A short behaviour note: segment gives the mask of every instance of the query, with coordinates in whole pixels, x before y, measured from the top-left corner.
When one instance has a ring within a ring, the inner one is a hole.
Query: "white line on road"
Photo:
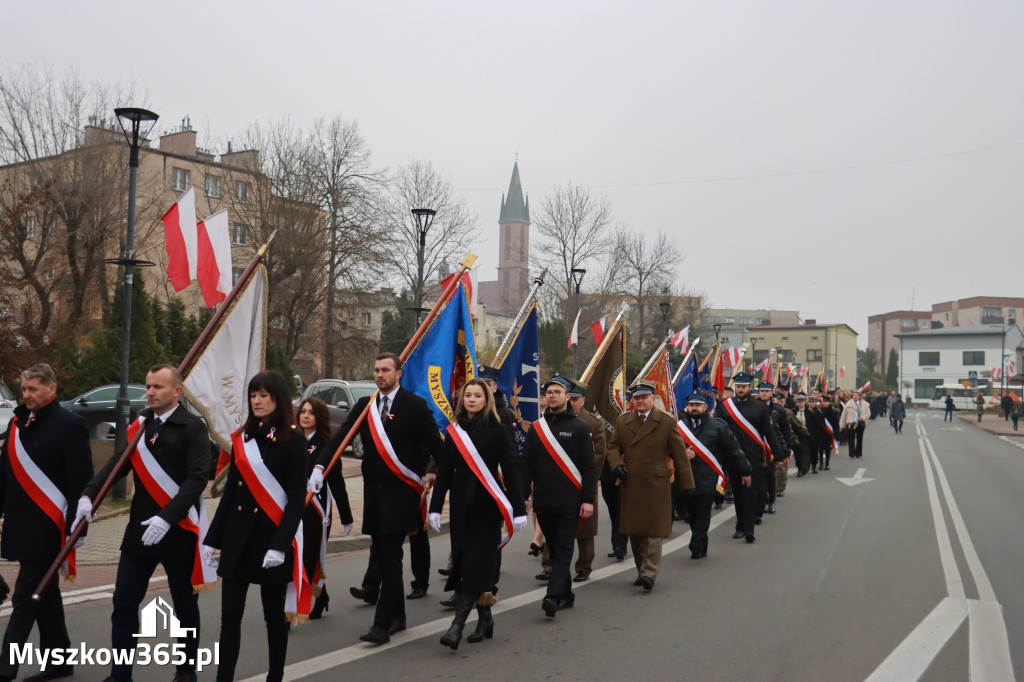
[[[112,592],[91,592],[89,593],[69,597],[62,595],[62,601],[64,605],[74,604],[113,598]],[[13,611],[10,607],[0,609],[0,617],[10,616]]]
[[[951,540],[939,500],[933,472],[929,462],[923,437],[919,442],[922,460],[924,466],[926,483],[942,568],[944,573],[948,596],[957,599],[966,599],[961,576],[954,557]]]
[[[914,680],[919,679],[968,615],[968,608],[966,600],[947,597],[940,602],[867,679],[866,682],[888,682]]]
[[[969,639],[970,682],[1000,682],[1015,679],[1010,656],[1007,631],[1001,605],[995,602],[970,600],[969,625],[970,632]]]

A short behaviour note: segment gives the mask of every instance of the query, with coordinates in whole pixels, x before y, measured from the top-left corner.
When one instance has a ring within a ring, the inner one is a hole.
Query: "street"
[[[339,555],[328,561],[330,609],[322,620],[292,628],[285,679],[418,679],[456,676],[472,679],[636,679],[795,680],[1009,680],[1024,667],[1024,601],[1019,574],[1024,554],[1014,523],[1024,517],[1024,454],[1017,439],[984,432],[965,422],[944,423],[940,412],[910,411],[902,437],[894,434],[884,418],[869,422],[862,460],[849,460],[844,446],[833,457],[830,471],[797,479],[793,474],[775,515],[766,515],[753,545],[731,538],[734,512],[728,504],[713,517],[708,559],[689,559],[687,526],[679,521],[665,547],[661,572],[652,593],[631,585],[636,575],[629,555],[621,564],[609,558],[608,526],[604,502],[594,572],[589,581],[576,585],[576,606],[548,620],[539,608],[544,586],[532,577],[541,569],[539,560],[526,554],[532,528],[516,536],[505,550],[494,639],[450,650],[437,643],[452,616],[438,604],[444,579],[434,571],[427,598],[406,603],[409,629],[379,648],[360,643],[357,638],[371,625],[373,608],[349,597],[348,586],[358,585],[367,560],[366,549]],[[257,588],[249,594],[238,679],[261,680],[266,669],[265,637]],[[109,646],[109,601],[92,601],[67,607],[73,646],[83,639],[92,647]],[[220,597],[219,592],[200,595],[204,627],[200,647],[213,647],[219,625]],[[431,543],[433,569],[445,565],[449,538],[440,534]],[[170,680],[174,671],[136,668],[135,680]],[[78,667],[74,680],[102,681],[107,669]],[[213,679],[212,668],[198,678]]]

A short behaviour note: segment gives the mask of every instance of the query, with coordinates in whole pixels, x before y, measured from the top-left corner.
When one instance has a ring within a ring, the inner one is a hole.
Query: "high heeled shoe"
[[[494,621],[491,612],[491,606],[477,606],[478,620],[476,628],[467,638],[467,643],[477,643],[487,639],[493,638]]]
[[[457,650],[461,640],[466,620],[476,601],[476,595],[462,592],[456,590],[455,597],[456,602],[455,611],[455,616],[450,627],[440,639],[441,644],[450,648],[453,650]]]
[[[312,620],[320,619],[325,611],[329,611],[329,596],[325,585],[321,590],[320,594],[316,599],[313,606],[310,611],[309,615],[309,619]]]
[[[535,557],[540,555],[544,548],[544,544],[539,546],[532,542],[531,541],[530,548],[528,554]]]

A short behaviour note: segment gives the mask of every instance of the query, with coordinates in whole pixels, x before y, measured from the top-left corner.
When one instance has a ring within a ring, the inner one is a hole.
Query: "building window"
[[[1011,308],[1007,310],[1008,321],[1009,325],[1015,323],[1016,319],[1016,309]]]
[[[511,226],[506,226],[505,231],[505,260],[511,260]]]
[[[363,315],[363,322],[364,326],[370,326],[372,323],[372,312],[364,312]]]
[[[900,325],[902,329],[915,329],[919,326],[917,320],[913,319],[900,319]]]
[[[219,197],[219,177],[207,175],[205,178],[205,184],[204,186],[206,195],[212,197]]]
[[[248,203],[248,195],[250,187],[250,183],[239,181],[235,181],[234,186],[235,201],[242,203]]]
[[[982,315],[981,324],[1003,324],[1002,309],[999,307],[982,307]]]
[[[823,356],[823,349],[807,349],[807,362],[822,362]]]
[[[234,223],[232,230],[232,243],[238,245],[246,245],[246,225],[239,223]]]
[[[758,364],[768,358],[770,350],[754,350],[752,353],[752,360],[754,364]]]
[[[934,397],[935,389],[943,383],[943,379],[916,379],[914,386],[914,399],[930,400]]]
[[[753,324],[753,318],[749,317],[741,317],[740,320],[740,324],[743,325],[749,325]]]
[[[735,318],[733,317],[725,317],[724,322],[726,324],[730,325],[734,325],[735,323]]]
[[[929,322],[928,320],[924,320],[922,321],[921,322],[921,328],[926,329],[930,328],[929,327]]]
[[[985,364],[985,355],[984,351],[963,351],[963,365],[968,366],[980,366]]]
[[[177,191],[185,191],[188,186],[188,171],[180,168],[172,168],[171,177],[171,188]]]
[[[781,336],[781,341],[787,341],[789,340],[788,337],[784,336],[782,338]]]
[[[928,352],[919,352],[919,366],[938,366],[940,363],[940,353],[937,351],[930,351]]]

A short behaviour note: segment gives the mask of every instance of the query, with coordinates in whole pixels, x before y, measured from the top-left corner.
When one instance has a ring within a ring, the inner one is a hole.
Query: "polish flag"
[[[578,328],[580,317],[582,310],[580,309],[575,320],[569,339],[567,348],[570,349],[574,346],[578,344]]]
[[[729,348],[725,353],[726,362],[729,367],[732,368],[736,367],[740,362],[743,354],[743,348]]]
[[[165,247],[168,258],[167,272],[175,291],[180,291],[187,287],[197,275],[197,229],[194,188],[190,186],[167,211],[162,218],[165,229]]]
[[[856,392],[863,393],[869,390],[871,386],[871,382],[869,379],[863,386],[856,390],[858,391]]]
[[[232,268],[231,245],[229,230],[228,214],[226,210],[222,210],[197,223],[198,244],[197,277],[206,305],[210,307],[224,300],[232,288]]]
[[[688,338],[690,327],[689,325],[674,335],[669,342],[673,346],[679,349],[680,353],[685,355],[688,351],[689,347],[689,340]]]
[[[1015,369],[1016,365],[1014,360],[1007,360],[1007,367],[1010,373],[1010,374],[1014,374],[1016,370]]]
[[[991,367],[990,374],[991,378],[995,379],[999,379],[1001,376],[1001,370],[1002,369],[993,367],[992,369]]]
[[[604,316],[589,326],[594,338],[596,345],[600,346],[604,338],[606,326],[607,316]]]
[[[841,366],[840,369],[840,378],[845,377],[845,370],[846,372],[845,366]]]

